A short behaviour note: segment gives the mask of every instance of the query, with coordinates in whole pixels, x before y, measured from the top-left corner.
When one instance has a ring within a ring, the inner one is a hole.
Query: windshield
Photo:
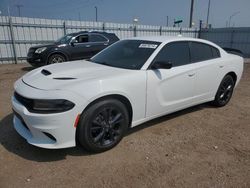
[[[69,42],[73,36],[69,34],[67,35],[66,35],[60,38],[55,42],[57,43],[64,44]]]
[[[95,63],[102,64],[114,67],[129,69],[137,70],[141,68],[150,56],[160,44],[160,42],[147,41],[141,40],[123,40],[114,44],[101,52],[89,60]]]

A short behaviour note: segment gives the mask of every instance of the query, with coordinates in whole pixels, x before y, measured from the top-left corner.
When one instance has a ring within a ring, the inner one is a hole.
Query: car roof
[[[159,42],[163,43],[173,41],[194,41],[207,43],[209,43],[207,44],[212,43],[206,40],[194,38],[189,37],[177,36],[141,36],[143,37],[138,37],[128,38],[131,40],[139,40],[152,41]]]
[[[107,35],[113,34],[115,33],[110,33],[98,31],[78,31],[80,32],[70,33],[68,34],[72,35],[76,36],[74,35],[85,34],[92,33],[96,34],[100,34]]]

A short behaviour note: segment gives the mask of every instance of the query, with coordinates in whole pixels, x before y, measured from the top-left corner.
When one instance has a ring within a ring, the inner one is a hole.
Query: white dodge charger
[[[218,46],[208,41],[198,39],[179,37],[139,37],[120,41],[112,45],[90,59],[51,65],[36,69],[26,74],[15,83],[15,90],[12,100],[14,115],[14,126],[17,132],[26,139],[29,144],[45,148],[62,148],[71,147],[79,143],[87,150],[94,152],[100,152],[110,149],[120,142],[129,127],[133,127],[150,120],[185,108],[210,101],[217,106],[225,106],[229,101],[235,87],[241,78],[243,69],[243,59],[238,56],[229,54]]]

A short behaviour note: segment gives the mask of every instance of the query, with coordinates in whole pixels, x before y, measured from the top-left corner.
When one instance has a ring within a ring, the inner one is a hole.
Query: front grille
[[[28,99],[28,98],[22,96],[16,92],[14,92],[14,96],[18,102],[19,102],[29,110],[32,109],[33,104],[33,100],[32,99]]]

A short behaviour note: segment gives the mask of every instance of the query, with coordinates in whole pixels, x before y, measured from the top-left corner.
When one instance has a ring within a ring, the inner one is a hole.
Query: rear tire
[[[112,99],[106,99],[95,103],[89,107],[83,113],[81,116],[80,121],[77,128],[77,139],[82,146],[88,151],[97,153],[99,152],[103,152],[112,148],[118,144],[122,139],[128,128],[129,123],[129,119],[128,112],[124,104],[118,100]]]
[[[214,100],[212,103],[214,106],[221,107],[225,106],[230,100],[232,96],[235,84],[235,82],[231,75],[226,75],[223,79],[219,87]]]
[[[48,64],[47,62],[48,66],[50,64],[61,63],[66,61],[66,59],[63,55],[59,54],[54,54],[50,56],[48,60]]]

